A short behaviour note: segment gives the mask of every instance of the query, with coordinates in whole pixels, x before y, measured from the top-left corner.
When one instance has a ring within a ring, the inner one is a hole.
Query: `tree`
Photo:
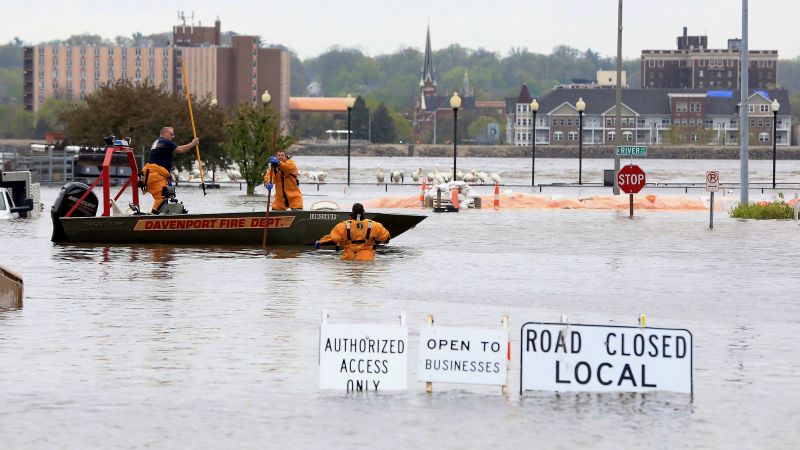
[[[263,178],[267,168],[269,156],[275,154],[279,150],[285,150],[292,145],[293,139],[288,136],[279,136],[280,122],[280,116],[271,108],[263,106],[255,106],[248,103],[243,103],[234,111],[226,122],[226,128],[228,139],[223,146],[234,162],[238,165],[240,173],[247,184],[247,195],[254,195],[255,187],[264,182]]]
[[[385,104],[381,102],[372,117],[372,141],[378,143],[396,143],[397,135],[394,123]]]
[[[113,135],[122,138],[131,137],[133,147],[146,152],[157,137],[161,127],[172,126],[176,134],[175,141],[179,144],[187,143],[194,138],[186,99],[175,93],[168,93],[150,83],[132,83],[127,80],[119,80],[102,87],[86,98],[84,103],[74,105],[59,115],[59,120],[63,122],[66,139],[74,143],[93,146],[101,145],[104,136]],[[193,102],[202,160],[214,171],[228,161],[220,145],[225,139],[223,111],[211,106],[209,98]],[[174,166],[180,170],[192,167],[197,157],[177,157]]]
[[[368,139],[369,129],[369,111],[362,96],[357,96],[353,107],[351,111],[351,129],[353,132],[352,138],[357,139],[364,140]]]

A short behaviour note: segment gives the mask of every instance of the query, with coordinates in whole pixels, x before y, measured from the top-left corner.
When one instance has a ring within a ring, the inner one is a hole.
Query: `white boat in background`
[[[0,219],[8,219],[17,217],[22,218],[29,218],[39,216],[44,208],[41,202],[39,183],[33,183],[30,171],[10,171],[8,172],[0,172]]]

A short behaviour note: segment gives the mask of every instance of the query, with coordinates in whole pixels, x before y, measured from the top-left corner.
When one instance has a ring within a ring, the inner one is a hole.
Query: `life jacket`
[[[364,239],[353,240],[351,236],[351,228],[353,220],[351,219],[346,221],[345,220],[346,236],[346,240],[345,244],[363,244],[370,245],[375,247],[377,243],[375,240],[370,238],[372,230],[373,223],[371,220],[367,220],[367,231]]]

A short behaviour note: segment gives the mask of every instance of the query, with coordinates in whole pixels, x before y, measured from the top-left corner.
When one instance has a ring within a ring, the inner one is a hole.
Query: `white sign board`
[[[520,392],[527,390],[607,392],[611,391],[642,392],[661,390],[692,394],[692,335],[688,330],[676,329],[548,323],[525,323],[521,329],[521,375]]]
[[[404,325],[357,324],[332,324],[322,323],[320,330],[320,389],[329,389],[344,390],[348,392],[396,390],[406,390],[407,384],[408,328]]]
[[[706,171],[706,191],[711,192],[717,192],[719,188],[719,171]]]
[[[505,329],[480,329],[431,326],[420,328],[420,346],[418,364],[418,380],[428,382],[498,385],[507,385],[508,333]]]

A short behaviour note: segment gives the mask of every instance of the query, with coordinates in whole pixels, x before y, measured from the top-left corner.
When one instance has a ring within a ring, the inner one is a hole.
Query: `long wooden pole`
[[[265,223],[263,235],[263,240],[262,244],[264,249],[268,248],[267,247],[267,241],[269,222],[269,213],[271,202],[271,189],[268,189],[268,198],[265,215]],[[270,183],[274,184],[276,177],[275,169],[270,165],[267,166],[271,172]],[[275,153],[276,142],[277,132],[277,128],[273,129],[272,144],[272,148]]]
[[[181,63],[182,74],[184,83],[184,88],[186,95],[191,122],[193,135],[196,140],[197,135],[193,113],[192,105],[190,95],[190,91],[187,77],[185,67],[185,63],[183,60]],[[204,177],[199,147],[199,143],[195,146],[198,164],[200,173],[201,185],[204,195],[206,195],[206,190],[204,182]]]
[[[265,250],[267,247],[267,242],[269,223],[269,214],[271,202],[271,189],[268,189],[268,196],[266,209],[265,216],[265,223],[263,232],[263,236],[262,245]],[[274,184],[275,177],[275,173],[274,168],[270,168],[272,175],[269,182]]]

